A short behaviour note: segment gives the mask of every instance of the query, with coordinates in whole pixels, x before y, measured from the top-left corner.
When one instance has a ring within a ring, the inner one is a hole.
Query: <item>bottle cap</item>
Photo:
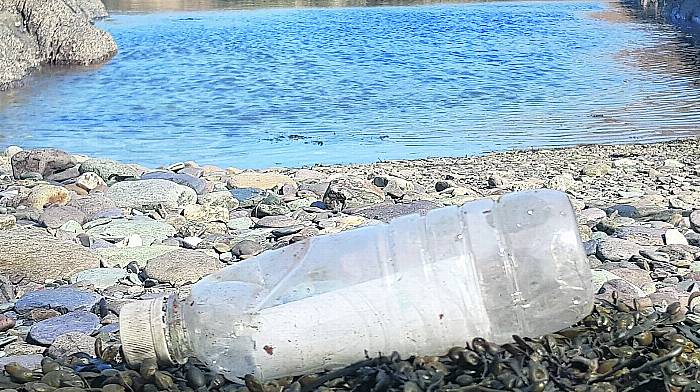
[[[149,300],[137,301],[127,304],[121,309],[119,318],[122,349],[125,359],[130,366],[140,365],[145,359],[156,359],[159,364],[170,365],[174,363],[167,347],[166,330],[166,297]]]

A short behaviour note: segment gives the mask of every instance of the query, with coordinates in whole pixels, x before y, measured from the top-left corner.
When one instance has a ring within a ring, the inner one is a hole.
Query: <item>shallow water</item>
[[[54,146],[71,151],[155,166],[180,160],[239,167],[296,166],[318,163],[366,162],[386,159],[465,155],[505,149],[585,143],[654,141],[700,133],[700,80],[697,51],[683,34],[661,25],[636,21],[602,1],[577,2],[506,2],[384,7],[304,8],[314,3],[295,2],[303,8],[285,8],[116,14],[99,25],[114,34],[121,52],[107,64],[85,70],[56,70],[35,76],[25,88],[0,94],[0,143],[26,146]],[[116,0],[123,11],[148,11],[138,0]]]

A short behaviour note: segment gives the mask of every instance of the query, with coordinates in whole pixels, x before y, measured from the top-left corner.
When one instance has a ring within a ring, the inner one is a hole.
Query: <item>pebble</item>
[[[700,232],[700,210],[693,210],[689,216],[689,222],[691,226],[691,228],[697,232]]]
[[[676,244],[684,245],[688,245],[688,242],[684,235],[680,233],[677,229],[667,229],[664,235],[664,240],[665,244],[669,245]]]
[[[30,292],[21,297],[15,304],[15,311],[21,314],[26,313],[34,309],[42,308],[47,309],[53,309],[63,313],[72,312],[78,310],[85,310],[90,311],[99,308],[100,304],[104,301],[103,297],[93,292],[85,291],[67,287],[60,288],[41,290]]]
[[[82,283],[90,285],[97,289],[104,289],[114,285],[122,279],[126,278],[128,274],[126,270],[119,268],[97,268],[95,269],[89,269],[81,271],[71,277],[71,283]]]
[[[3,314],[0,314],[0,332],[4,332],[12,328],[16,325],[16,320]]]
[[[130,179],[135,179],[139,177],[139,173],[136,169],[129,165],[106,159],[88,159],[80,165],[79,169],[80,173],[94,173],[101,177],[108,185],[118,181]]]
[[[0,215],[0,230],[5,230],[13,228],[16,224],[16,219],[14,215]]]
[[[149,260],[144,270],[147,277],[154,279],[160,282],[178,285],[197,282],[204,276],[216,271],[223,267],[218,258],[206,254],[200,251],[183,249],[177,249],[164,255],[157,256]]]
[[[285,184],[296,184],[292,178],[286,175],[270,172],[265,173],[263,172],[244,172],[242,173],[236,174],[230,177],[228,181],[228,186],[232,188],[248,188],[261,189],[265,190],[283,186]]]
[[[631,257],[639,254],[643,247],[634,242],[622,239],[614,238],[607,238],[599,242],[597,252],[597,256],[602,259],[615,262],[624,261],[628,261]]]
[[[138,220],[114,219],[105,224],[86,229],[86,233],[96,238],[120,240],[133,235],[138,235],[143,239],[143,243],[149,245],[157,241],[165,240],[166,238],[174,236],[177,231],[174,227],[166,223],[159,221],[147,219]]]
[[[47,351],[48,356],[55,358],[64,358],[70,355],[78,353],[85,353],[92,356],[95,356],[95,343],[96,339],[84,333],[78,332],[69,332],[56,337],[55,339]]]
[[[174,210],[189,204],[194,204],[197,199],[197,194],[192,188],[174,183],[170,181],[161,179],[152,179],[148,180],[142,180],[118,182],[109,187],[106,196],[114,201],[117,207],[141,209],[152,209],[161,206],[166,209]]]
[[[98,328],[99,324],[99,317],[92,313],[84,311],[76,311],[67,314],[41,321],[33,325],[29,332],[29,338],[36,343],[49,346],[60,336],[69,332],[78,332],[90,334]]]
[[[247,256],[254,255],[260,253],[263,249],[261,245],[257,242],[252,241],[248,240],[244,240],[237,243],[233,246],[231,250],[232,254],[239,257],[242,256]]]
[[[161,245],[152,245],[150,246],[127,247],[121,248],[108,248],[98,249],[97,252],[102,259],[105,266],[110,268],[119,267],[125,268],[129,263],[134,262],[141,268],[145,267],[148,261],[154,258],[168,253],[179,248],[175,246]]]

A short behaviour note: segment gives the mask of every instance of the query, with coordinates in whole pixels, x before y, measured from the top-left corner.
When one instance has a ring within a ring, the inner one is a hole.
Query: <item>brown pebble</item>
[[[7,316],[3,315],[0,314],[0,332],[4,332],[12,328],[16,325],[16,320]]]
[[[37,322],[49,319],[55,317],[60,316],[61,313],[53,309],[32,309],[29,314],[31,320]]]

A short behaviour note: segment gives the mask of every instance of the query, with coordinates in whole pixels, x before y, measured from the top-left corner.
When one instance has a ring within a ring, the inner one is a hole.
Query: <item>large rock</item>
[[[4,368],[5,365],[12,363],[16,363],[22,366],[31,370],[40,369],[41,367],[41,362],[44,356],[40,354],[26,354],[24,355],[10,355],[0,358],[0,368]]]
[[[66,279],[78,272],[86,269],[99,267],[100,261],[98,256],[80,245],[73,243],[64,242],[50,235],[44,230],[17,227],[9,230],[0,230],[0,274],[27,279],[31,281],[43,283],[47,279]]]
[[[40,217],[40,222],[48,228],[57,229],[67,222],[72,220],[82,225],[86,220],[86,215],[77,208],[69,206],[51,206],[53,207],[46,208]]]
[[[42,210],[45,206],[54,205],[66,205],[71,199],[69,192],[64,188],[60,186],[50,185],[38,185],[32,189],[25,202],[25,204],[38,210]]]
[[[33,69],[37,68],[40,64],[39,58],[37,57],[38,47],[36,40],[26,32],[23,26],[23,20],[20,15],[13,10],[3,10],[2,3],[0,0],[0,91],[13,86],[21,84],[20,80],[29,74]]]
[[[95,293],[91,292],[74,289],[69,287],[50,289],[29,292],[19,299],[15,305],[15,311],[20,314],[28,313],[34,309],[51,309],[56,310],[62,313],[66,313],[78,310],[92,311],[98,309],[103,302],[103,298]]]
[[[143,240],[144,244],[149,245],[156,241],[161,241],[176,234],[176,229],[172,226],[166,223],[149,219],[128,220],[124,219],[115,219],[105,224],[89,228],[86,233],[95,237],[110,240],[119,240],[135,234],[140,236]]]
[[[95,27],[87,17],[84,9],[72,7],[70,3],[77,3],[76,1],[56,0],[52,1],[38,0],[14,0],[17,10],[24,18],[24,24],[28,32],[36,38],[39,50],[39,57],[42,62],[52,64],[70,64],[87,65],[101,62],[113,56],[117,50],[117,46],[110,34]]]
[[[95,345],[96,339],[84,333],[78,332],[69,332],[57,337],[48,349],[47,352],[48,356],[55,358],[61,358],[78,353],[85,353],[95,357]]]
[[[361,207],[382,202],[385,197],[384,192],[379,188],[369,181],[355,178],[340,178],[331,181],[323,197],[323,202],[329,207],[337,211],[347,208]]]
[[[664,236],[667,229],[639,226],[624,226],[616,229],[612,235],[613,237],[628,240],[643,246],[664,246]]]
[[[87,216],[88,219],[101,212],[113,210],[117,207],[113,200],[101,194],[94,194],[86,196],[72,199],[67,205],[78,209]]]
[[[133,167],[129,165],[112,160],[106,159],[95,159],[88,159],[80,165],[79,170],[81,174],[88,173],[94,173],[101,177],[106,183],[111,184],[117,181],[120,181],[139,178],[139,172]]]
[[[185,173],[178,173],[157,171],[155,172],[150,172],[142,175],[141,179],[145,180],[148,179],[161,179],[171,181],[178,184],[190,187],[199,195],[205,194],[207,190],[207,185],[205,180]]]
[[[613,262],[628,261],[632,256],[639,255],[639,251],[643,249],[643,247],[631,241],[615,238],[606,238],[599,243],[597,250],[597,256],[603,260],[611,261]]]
[[[93,269],[90,269],[79,272],[71,277],[71,283],[81,283],[90,285],[97,289],[104,289],[112,286],[118,283],[122,279],[126,278],[128,274],[126,270],[121,268],[97,268]]]
[[[167,180],[157,179],[149,180],[127,181],[117,183],[111,186],[106,194],[106,196],[113,200],[118,207],[127,208],[147,209],[162,206],[167,209],[177,209],[184,206],[196,203],[197,195],[193,189]]]
[[[158,256],[150,260],[144,270],[147,276],[156,280],[177,285],[196,282],[206,275],[214,272],[222,268],[222,264],[218,259],[199,251],[182,249],[178,249],[163,255]]]
[[[18,179],[23,177],[31,173],[38,173],[44,178],[49,178],[53,175],[68,169],[78,164],[73,157],[67,153],[63,151],[55,149],[35,149],[21,151],[13,155],[11,159],[11,163],[14,177]]]
[[[138,266],[142,268],[146,266],[149,261],[154,258],[168,253],[177,249],[179,247],[163,245],[150,245],[152,246],[119,247],[99,249],[97,252],[102,258],[104,265],[108,267],[125,267],[132,262],[136,262]]]
[[[99,317],[92,313],[84,311],[76,311],[67,314],[41,321],[33,325],[28,333],[31,340],[39,344],[46,345],[52,344],[59,336],[72,332],[78,332],[86,334],[90,334],[99,326],[100,322]]]

